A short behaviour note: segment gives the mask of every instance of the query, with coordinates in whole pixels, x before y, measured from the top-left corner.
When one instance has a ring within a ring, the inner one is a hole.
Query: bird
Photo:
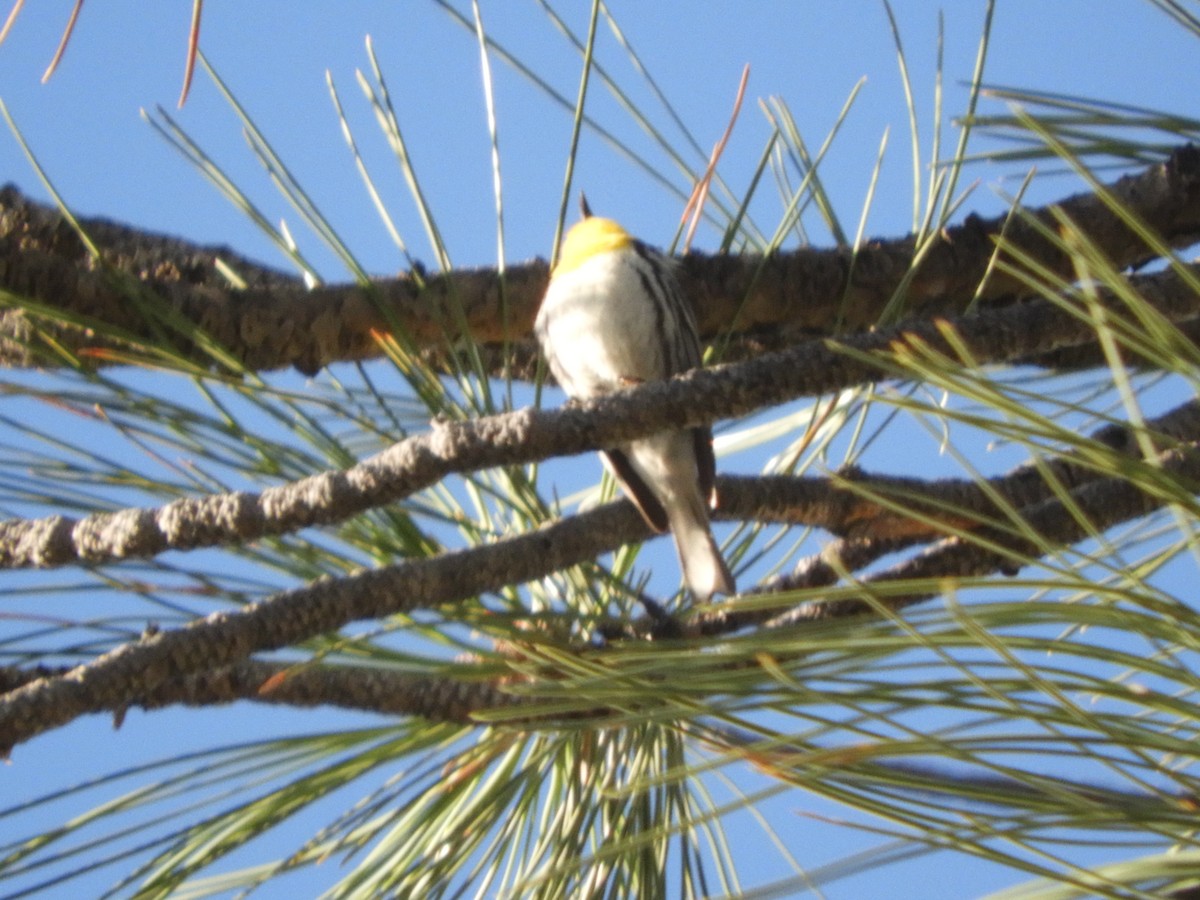
[[[594,216],[583,198],[583,218],[566,233],[535,321],[535,333],[555,379],[571,399],[584,400],[642,383],[666,379],[702,365],[701,348],[694,312],[683,294],[675,274],[675,262],[630,235],[616,220]],[[710,426],[667,431],[601,451],[602,458],[653,531],[672,533],[686,587],[702,603],[717,593],[735,594],[735,581],[712,535],[708,509],[716,507],[715,463]]]

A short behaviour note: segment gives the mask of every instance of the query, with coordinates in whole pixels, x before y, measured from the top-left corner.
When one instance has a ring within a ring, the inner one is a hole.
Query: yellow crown
[[[552,274],[557,276],[575,269],[592,257],[599,254],[623,249],[632,245],[633,239],[617,222],[604,218],[590,216],[580,221],[569,230],[562,244],[559,258]]]

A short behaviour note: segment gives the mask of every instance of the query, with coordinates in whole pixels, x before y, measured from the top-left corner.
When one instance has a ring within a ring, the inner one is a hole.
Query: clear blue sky
[[[363,36],[372,35],[425,188],[458,265],[495,261],[489,152],[475,38],[433,2],[207,4],[202,45],[226,81],[371,270],[385,274],[398,267],[348,155],[324,85],[326,69],[332,74],[357,135],[418,258],[430,259],[417,221],[355,82],[354,71],[367,66]],[[279,261],[272,248],[139,119],[139,109],[162,105],[235,176],[270,215],[295,217],[267,183],[239,135],[238,124],[202,72],[184,111],[176,112],[188,15],[171,3],[86,5],[63,65],[47,86],[37,82],[59,38],[63,17],[40,7],[26,9],[0,53],[2,98],[66,198],[74,207],[197,239],[223,242],[268,261]],[[614,13],[645,63],[706,152],[724,129],[742,66],[752,64],[747,102],[720,171],[735,190],[745,187],[768,133],[757,101],[776,95],[786,100],[810,145],[818,146],[859,78],[867,82],[824,170],[838,208],[850,223],[856,220],[883,132],[891,130],[886,169],[869,230],[878,236],[904,233],[911,218],[909,137],[891,35],[881,4],[715,3],[697,5],[614,3]],[[1006,2],[999,4],[987,80],[1186,111],[1195,75],[1194,45],[1146,2]],[[570,117],[498,60],[494,63],[510,259],[548,253],[562,177]],[[669,240],[680,205],[593,138],[585,142],[575,183],[589,191],[594,205],[620,218],[648,240]],[[484,4],[484,22],[494,35],[568,97],[576,95],[578,61],[534,3]],[[937,5],[902,1],[895,4],[913,79],[925,152],[930,142]],[[946,110],[958,112],[975,55],[983,3],[945,3]],[[683,180],[594,83],[591,111],[682,188]],[[606,30],[601,33],[600,60],[640,99],[647,93]],[[38,187],[13,140],[0,141],[4,177],[38,194]],[[565,3],[573,28],[586,31],[586,8]],[[331,262],[323,270],[330,280],[345,277]],[[972,174],[987,181],[998,175],[982,167]],[[316,241],[298,232],[303,247]]]
[[[434,2],[208,2],[205,7],[201,48],[368,270],[386,276],[404,267],[360,183],[330,102],[324,73],[331,72],[354,130],[414,256],[433,264],[419,220],[353,76],[368,65],[363,36],[372,36],[414,159],[456,265],[490,265],[496,258],[490,152],[475,38]],[[72,208],[205,242],[221,243],[271,264],[286,265],[270,244],[140,119],[138,110],[160,104],[229,171],[271,219],[287,218],[300,244],[331,282],[349,279],[267,181],[240,134],[240,125],[202,70],[183,111],[174,110],[182,74],[190,3],[87,3],[64,61],[48,85],[38,81],[59,39],[70,4],[28,4],[0,53],[0,95],[47,172]],[[614,0],[611,6],[627,37],[706,153],[726,125],[741,69],[752,65],[747,101],[719,170],[736,194],[745,188],[769,132],[758,102],[774,95],[785,99],[811,148],[818,147],[859,79],[864,87],[822,170],[835,205],[851,228],[856,223],[883,135],[890,130],[886,161],[867,232],[879,237],[904,235],[912,222],[911,159],[907,119],[891,34],[881,3],[714,2],[691,4]],[[1131,0],[1000,0],[985,80],[1192,113],[1200,83],[1196,43],[1148,4]],[[81,722],[18,749],[14,763],[0,771],[3,795],[14,800],[142,758],[235,739],[257,728],[280,734],[353,720],[336,716],[226,712],[134,714],[116,736],[105,719]],[[503,168],[507,257],[511,262],[550,252],[571,125],[570,116],[498,59],[492,59]],[[682,203],[592,135],[585,134],[575,181],[597,210],[620,219],[650,243],[665,243],[674,232]],[[535,3],[483,3],[487,30],[567,97],[576,95],[579,61]],[[931,142],[938,5],[899,0],[894,4],[914,85],[924,158]],[[887,897],[966,897],[1020,880],[1018,875],[940,859],[936,885],[914,877],[929,860],[885,872]],[[977,48],[984,3],[945,2],[945,106],[948,117],[961,111]],[[805,818],[802,798],[790,797],[780,809],[797,813],[794,854],[813,867],[860,846],[855,835]],[[681,192],[691,186],[595,81],[590,112],[627,141]],[[975,167],[966,174],[983,182],[966,207],[993,215],[1004,208],[994,189],[1015,191],[1023,171]],[[14,138],[0,130],[2,176],[38,198],[46,196]],[[598,44],[599,62],[642,101],[646,87],[606,29]],[[831,886],[829,897],[885,896],[879,882],[854,878]],[[1065,177],[1037,185],[1035,203],[1079,188]],[[558,3],[572,29],[586,32],[586,3]],[[755,208],[770,223],[779,203],[767,187]],[[696,246],[711,248],[719,236],[702,230]],[[314,820],[311,816],[290,831],[293,843]],[[664,125],[672,144],[683,145],[676,130]]]

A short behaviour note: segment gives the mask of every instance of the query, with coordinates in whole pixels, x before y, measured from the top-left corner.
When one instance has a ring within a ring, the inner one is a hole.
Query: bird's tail
[[[695,503],[680,503],[669,506],[667,510],[671,530],[676,547],[685,581],[692,594],[700,601],[708,601],[714,593],[734,594],[736,590],[734,579],[723,558],[710,530],[707,513],[697,490]]]

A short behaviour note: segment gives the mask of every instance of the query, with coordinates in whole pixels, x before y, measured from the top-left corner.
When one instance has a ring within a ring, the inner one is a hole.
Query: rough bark
[[[996,244],[1071,282],[1071,261],[1049,234],[1065,220],[1120,268],[1137,267],[1151,251],[1100,196],[1083,193],[1030,215],[988,222],[973,218],[922,247],[912,238],[850,250],[804,251],[766,259],[695,256],[682,260],[682,273],[707,334],[734,333],[756,357],[556,411],[525,410],[466,422],[443,422],[356,466],[254,494],[219,495],[108,515],[3,523],[0,552],[6,567],[90,563],[238,542],[333,522],[406,496],[452,473],[523,463],[610,446],[668,427],[687,427],[906,373],[903,356],[967,351],[969,364],[1094,358],[1095,327],[1059,304],[1029,299],[1015,270],[997,262]],[[541,262],[508,270],[508,315],[500,316],[495,272],[480,270],[431,278],[422,292],[415,276],[370,285],[305,291],[299,282],[215,248],[199,248],[95,219],[83,226],[104,250],[99,261],[59,217],[8,189],[0,195],[0,284],[12,304],[0,321],[2,361],[18,366],[45,360],[34,323],[46,321],[36,304],[52,307],[76,324],[54,327],[55,342],[100,364],[163,332],[177,334],[179,351],[208,367],[213,361],[195,338],[199,327],[253,370],[293,365],[305,371],[376,352],[372,330],[399,323],[418,347],[433,354],[445,348],[452,301],[464,305],[467,337],[482,342],[523,339],[545,284]],[[267,683],[278,701],[305,705],[342,695],[350,705],[370,702],[371,674],[331,670],[286,684],[252,655],[297,644],[355,621],[460,602],[591,559],[623,543],[647,538],[645,526],[627,503],[617,503],[485,546],[307,585],[172,631],[148,634],[71,670],[7,672],[0,702],[0,751],[89,712],[247,696]],[[791,575],[755,589],[760,594],[828,584],[898,548],[929,547],[865,581],[883,590],[895,579],[974,576],[1010,572],[1014,562],[1152,511],[1167,502],[1069,456],[994,481],[986,492],[975,482],[933,484],[846,472],[828,481],[723,478],[721,516],[822,526],[840,538],[827,553],[806,561]],[[1167,162],[1109,186],[1116,198],[1173,247],[1188,245],[1200,234],[1200,152],[1184,147]],[[819,616],[859,614],[873,607],[857,600],[789,608],[714,606],[682,620],[656,615],[642,623],[601,625],[601,634],[624,638],[712,635],[743,627],[784,627]],[[1129,275],[1130,286],[1186,339],[1200,317],[1195,268],[1179,267],[1150,275]],[[1163,440],[1153,466],[1184,483],[1200,481],[1196,407],[1189,405],[1151,424]],[[420,715],[463,721],[497,686],[420,685]],[[1104,445],[1137,461],[1144,448],[1119,427],[1094,436]],[[1011,533],[992,507],[1001,495],[1041,541]],[[904,281],[903,323],[872,330]],[[828,335],[834,323],[853,332],[835,340],[824,336],[775,353],[759,350],[807,335]],[[211,265],[218,256],[237,268],[248,286],[233,290]],[[933,596],[915,592],[887,599],[895,609]],[[1119,310],[1122,298],[1099,293],[1099,302]],[[966,531],[986,535],[991,543],[949,536]],[[1047,470],[1070,495],[1048,489]]]
[[[445,363],[447,349],[467,339],[491,348],[490,361],[495,368],[528,375],[534,356],[528,334],[548,276],[542,260],[508,266],[503,294],[508,308],[501,310],[498,274],[492,269],[457,270],[443,275],[407,274],[362,285],[336,285],[307,290],[301,280],[242,259],[224,247],[203,247],[99,219],[78,220],[101,252],[99,263],[57,211],[30,201],[11,185],[0,192],[0,289],[9,293],[10,308],[0,315],[0,364],[23,366],[63,363],[39,334],[99,365],[141,341],[172,333],[178,353],[205,367],[217,364],[195,335],[200,330],[247,369],[258,371],[293,367],[310,374],[331,363],[378,356],[375,334],[398,328],[435,362]],[[839,330],[854,332],[874,325],[902,287],[900,311],[907,318],[959,313],[973,297],[982,306],[1006,304],[1029,293],[1019,280],[994,266],[997,237],[1056,275],[1072,278],[1070,258],[1043,233],[1056,228],[1055,209],[1064,214],[1118,267],[1136,267],[1148,258],[1146,244],[1097,193],[1081,193],[1024,216],[972,217],[921,242],[915,237],[871,241],[861,248],[803,249],[767,257],[693,254],[681,259],[680,279],[695,307],[703,336],[732,336],[735,357]],[[1174,248],[1185,247],[1200,238],[1200,151],[1187,145],[1165,161],[1107,186],[1113,198]],[[244,290],[231,287],[213,265],[218,258],[229,264],[247,282]],[[77,327],[64,327],[33,311],[38,303],[74,320]],[[507,356],[497,349],[506,341],[512,345]]]

